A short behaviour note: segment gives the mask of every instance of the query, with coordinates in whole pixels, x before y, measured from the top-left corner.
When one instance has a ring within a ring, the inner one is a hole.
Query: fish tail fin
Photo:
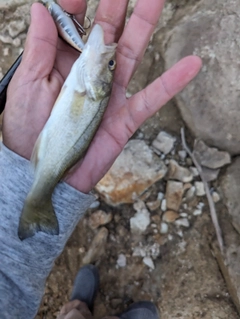
[[[39,205],[34,204],[33,202],[27,199],[25,202],[20,219],[18,230],[18,236],[21,241],[29,237],[32,237],[37,232],[41,231],[51,235],[59,235],[59,228],[58,221],[53,208],[51,198],[49,200],[45,200],[43,204]]]

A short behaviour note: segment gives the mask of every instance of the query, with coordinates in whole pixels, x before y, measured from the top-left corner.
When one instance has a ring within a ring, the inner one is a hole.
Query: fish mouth
[[[109,44],[105,44],[104,39],[104,31],[100,24],[95,24],[92,29],[92,30],[89,35],[88,39],[85,46],[87,47],[91,47],[98,51],[102,53],[107,52],[114,51],[116,48],[117,44],[115,43]]]

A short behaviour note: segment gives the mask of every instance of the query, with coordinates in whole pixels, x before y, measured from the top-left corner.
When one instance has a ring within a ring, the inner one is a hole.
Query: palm
[[[195,57],[185,58],[146,88],[129,99],[126,99],[126,89],[131,78],[142,58],[156,24],[158,20],[165,0],[151,0],[151,10],[148,0],[139,0],[131,17],[122,34],[128,0],[117,1],[107,0],[101,0],[95,19],[95,23],[99,23],[104,27],[106,43],[118,42],[117,57],[117,68],[115,73],[112,93],[108,107],[100,126],[81,165],[68,180],[71,185],[84,192],[88,192],[103,176],[110,167],[128,140],[141,124],[177,93],[198,73],[201,63],[199,58]],[[56,50],[57,42],[57,33],[49,34],[49,27],[54,28],[51,19],[47,18],[48,24],[42,25],[40,30],[45,46],[44,52],[48,52],[46,57],[41,58],[37,67],[41,70],[31,78],[31,67],[26,74],[26,91],[28,84],[32,88],[34,83],[35,93],[30,91],[30,99],[38,101],[34,113],[30,104],[32,117],[22,113],[18,113],[32,123],[31,128],[26,132],[27,123],[21,123],[20,129],[25,137],[24,143],[20,143],[9,134],[10,122],[4,129],[6,138],[3,142],[13,150],[23,156],[29,158],[35,141],[48,117],[55,100],[73,62],[77,57],[76,52],[61,42],[58,45],[58,54]],[[16,102],[12,99],[8,101],[9,109],[21,98],[15,94]],[[71,6],[66,0],[61,0],[63,7],[68,11],[74,10],[66,6]],[[18,85],[16,76],[10,89],[15,90]],[[72,0],[72,5],[75,6],[77,0]],[[19,87],[19,92],[22,93],[23,88]],[[14,121],[19,122],[18,116]],[[55,61],[56,52],[57,56]]]

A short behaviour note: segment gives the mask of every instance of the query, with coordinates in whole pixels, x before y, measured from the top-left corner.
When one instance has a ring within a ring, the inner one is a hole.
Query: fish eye
[[[111,71],[115,69],[116,65],[116,61],[114,60],[110,60],[108,64],[108,66]]]

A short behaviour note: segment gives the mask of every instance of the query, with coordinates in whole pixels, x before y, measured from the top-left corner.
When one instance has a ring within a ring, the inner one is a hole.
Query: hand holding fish
[[[101,25],[104,31],[105,43],[118,42],[116,56],[117,66],[115,72],[110,100],[102,121],[79,168],[73,174],[67,178],[67,182],[80,191],[86,193],[90,191],[99,180],[103,177],[132,135],[146,119],[150,117],[188,84],[198,72],[201,66],[201,60],[195,56],[186,57],[179,62],[143,90],[126,99],[126,92],[128,84],[143,57],[144,53],[158,20],[164,4],[164,0],[138,0],[133,13],[126,27],[124,28],[128,0],[115,1],[109,0],[101,0],[96,15],[94,22]],[[22,156],[29,159],[38,136],[48,119],[54,103],[67,76],[73,63],[79,54],[65,43],[58,38],[56,28],[46,9],[41,4],[37,3],[32,6],[31,15],[32,19],[26,43],[23,59],[10,84],[3,125],[3,142],[10,149]],[[82,22],[86,9],[86,3],[82,0],[60,0],[60,5],[67,11],[76,15],[79,21]]]

